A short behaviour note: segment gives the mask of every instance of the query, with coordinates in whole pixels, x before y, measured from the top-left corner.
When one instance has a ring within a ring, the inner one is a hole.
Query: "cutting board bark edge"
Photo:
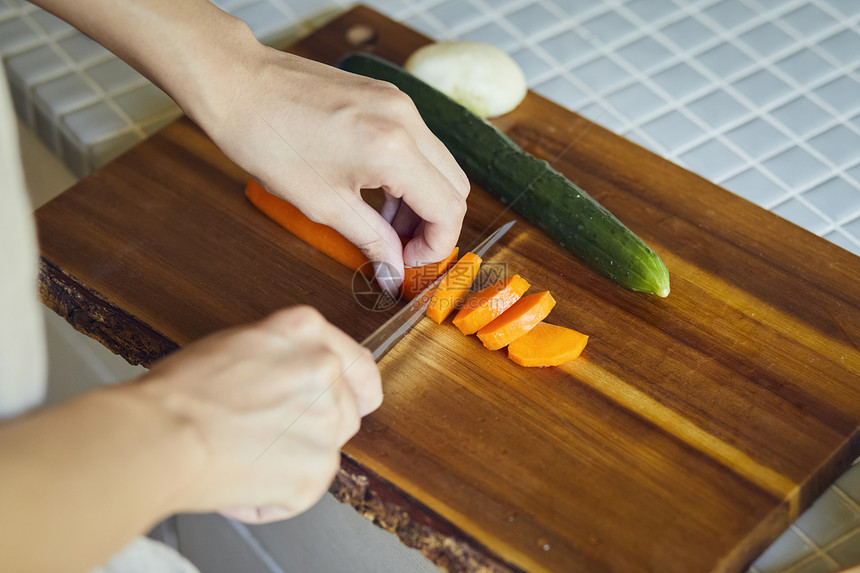
[[[147,324],[113,304],[99,293],[87,288],[43,256],[39,260],[39,293],[42,303],[52,310],[78,331],[92,338],[114,353],[126,360],[129,364],[147,367],[179,348],[178,344]]]
[[[407,546],[418,550],[433,563],[445,571],[456,572],[519,573],[523,570],[501,559],[479,542],[390,482],[360,465],[346,454],[341,453],[341,467],[328,491],[339,501],[348,504],[361,515],[379,527],[395,535]]]

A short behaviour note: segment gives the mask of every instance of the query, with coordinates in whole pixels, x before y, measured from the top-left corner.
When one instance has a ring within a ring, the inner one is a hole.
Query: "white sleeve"
[[[0,63],[0,419],[12,417],[40,404],[45,397],[47,364],[43,318],[38,297],[37,282],[38,257],[32,211],[26,191],[21,164],[16,123],[4,70]]]

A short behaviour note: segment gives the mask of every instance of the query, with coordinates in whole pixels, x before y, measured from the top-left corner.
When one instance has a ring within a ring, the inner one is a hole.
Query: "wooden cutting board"
[[[386,399],[345,449],[343,468],[332,491],[448,570],[740,572],[860,453],[860,261],[857,257],[688,172],[530,92],[524,104],[496,123],[529,151],[544,158],[603,203],[662,256],[671,272],[672,294],[666,299],[625,291],[586,268],[536,229],[521,221],[489,256],[559,300],[550,321],[586,332],[592,337],[583,357],[561,368],[524,369],[447,324],[424,320],[381,362]],[[72,323],[131,361],[146,364],[214,330],[259,318],[281,306],[311,303],[356,339],[362,339],[395,312],[369,312],[350,294],[353,274],[270,222],[243,199],[244,172],[228,161],[188,119],[180,119],[38,211],[44,301]],[[346,38],[371,37],[365,48],[400,63],[428,39],[364,7],[357,7],[291,48],[295,52],[330,64],[355,47]],[[474,187],[460,246],[466,249],[491,228],[514,217],[482,190]]]

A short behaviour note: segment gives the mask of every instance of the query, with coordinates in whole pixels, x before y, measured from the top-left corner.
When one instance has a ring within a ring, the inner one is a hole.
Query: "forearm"
[[[131,384],[90,392],[67,403],[0,426],[0,550],[4,569],[11,571],[86,571],[104,562],[132,538],[144,532],[161,518],[181,509],[182,498],[202,471],[204,454],[191,426],[175,418]]]
[[[244,74],[251,73],[242,66],[258,59],[249,55],[262,49],[246,24],[223,11],[207,0],[132,0],[117,2],[113,0],[32,0],[36,4],[70,23],[112,51],[163,89],[196,121],[213,119],[226,107],[223,98],[236,92],[235,85],[242,82]]]
[[[412,101],[396,87],[263,46],[256,41],[247,25],[205,0],[32,0],[44,8],[65,19],[120,56],[165,90],[229,157],[270,192],[290,201],[312,219],[333,227],[362,250],[375,264],[381,287],[395,294],[405,266],[421,265],[446,258],[457,242],[466,210],[469,181],[447,149],[426,126]],[[387,199],[386,214],[379,213],[362,199],[361,189],[384,188]],[[404,248],[399,236],[411,238]]]

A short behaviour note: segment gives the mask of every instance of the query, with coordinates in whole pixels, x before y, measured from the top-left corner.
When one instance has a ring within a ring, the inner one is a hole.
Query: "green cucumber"
[[[537,159],[524,151],[505,134],[461,105],[391,62],[370,54],[356,53],[343,58],[338,66],[347,71],[392,83],[411,97],[428,127],[446,146],[470,178],[559,243],[593,269],[629,289],[665,297],[669,294],[669,275],[666,266],[657,254],[613,215],[584,191],[542,160]]]

